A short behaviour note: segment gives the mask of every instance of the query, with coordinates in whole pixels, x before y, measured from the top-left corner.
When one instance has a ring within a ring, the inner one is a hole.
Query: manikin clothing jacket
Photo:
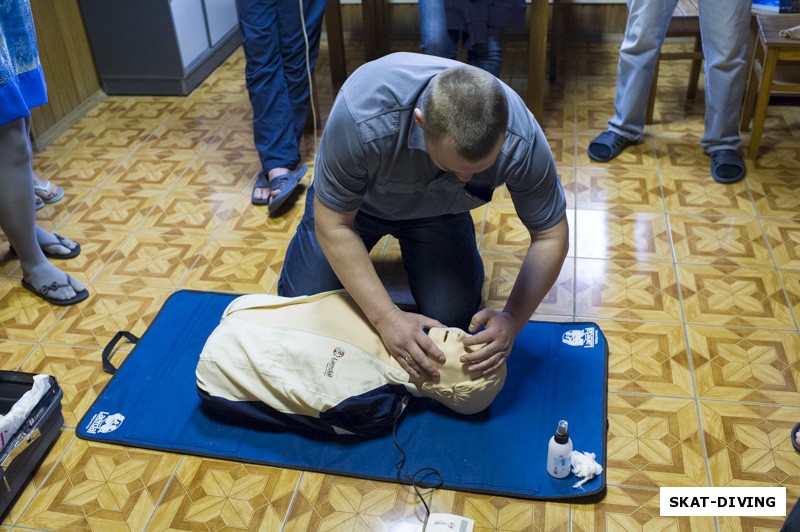
[[[407,372],[391,361],[388,353],[352,300],[336,297],[342,290],[298,298],[286,298],[264,294],[248,295],[235,299],[225,310],[220,323],[207,340],[196,369],[198,391],[205,408],[225,418],[254,421],[271,430],[293,430],[366,436],[379,434],[390,430],[396,418],[402,413],[409,395],[418,393],[416,386],[410,383]],[[316,305],[301,305],[310,301]]]
[[[402,52],[392,54],[363,65],[348,78],[335,100],[324,130],[316,156],[314,184],[316,197],[327,207],[338,212],[360,211],[385,220],[407,220],[467,212],[489,202],[496,187],[506,184],[521,222],[530,230],[544,230],[555,225],[564,215],[566,202],[549,146],[540,127],[520,97],[509,87],[501,82],[507,96],[509,116],[505,138],[496,162],[485,171],[475,174],[468,183],[462,183],[454,174],[438,169],[427,154],[422,131],[413,119],[414,108],[422,108],[421,97],[434,76],[447,68],[463,64],[435,56]]]

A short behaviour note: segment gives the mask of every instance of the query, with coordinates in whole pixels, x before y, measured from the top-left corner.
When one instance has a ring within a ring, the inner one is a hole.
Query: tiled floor
[[[558,281],[533,318],[596,321],[610,340],[609,383],[608,495],[596,505],[544,503],[444,491],[432,495],[433,509],[475,518],[478,530],[775,530],[783,519],[659,517],[658,486],[787,486],[790,503],[800,497],[800,456],[790,446],[789,431],[800,418],[800,183],[800,108],[771,106],[759,160],[749,164],[747,180],[727,187],[713,183],[698,143],[703,131],[702,99],[685,109],[683,99],[689,65],[674,61],[662,66],[655,123],[643,141],[609,164],[595,164],[586,155],[586,146],[609,118],[614,92],[616,45],[574,45],[562,52],[558,80],[550,86],[546,113],[541,117],[568,196],[572,246]],[[38,212],[39,223],[82,242],[82,255],[59,265],[89,285],[91,299],[67,310],[47,305],[21,288],[18,264],[0,241],[0,368],[55,374],[64,390],[65,425],[59,440],[2,525],[0,530],[309,530],[421,530],[422,506],[406,486],[89,443],[75,437],[75,425],[108,380],[100,365],[100,350],[120,328],[142,334],[170,293],[183,288],[235,292],[274,292],[285,249],[302,212],[299,202],[283,218],[271,219],[249,199],[258,165],[251,138],[250,108],[243,81],[244,55],[239,50],[189,97],[109,97],[36,158],[36,169],[65,188],[66,197]],[[484,296],[489,305],[500,306],[510,290],[528,240],[503,190],[491,204],[474,212],[487,274]],[[506,53],[503,78],[525,95],[526,45],[512,42]],[[324,48],[316,75],[323,118],[332,98]],[[372,255],[396,258],[398,250],[389,239]],[[308,134],[305,157],[312,163],[314,139]],[[364,52],[350,49],[350,71]]]

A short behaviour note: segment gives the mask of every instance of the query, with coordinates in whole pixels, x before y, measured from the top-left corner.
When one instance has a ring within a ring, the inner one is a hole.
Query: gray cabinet
[[[80,0],[80,5],[102,86],[106,94],[187,95],[238,47],[240,42],[235,0]]]

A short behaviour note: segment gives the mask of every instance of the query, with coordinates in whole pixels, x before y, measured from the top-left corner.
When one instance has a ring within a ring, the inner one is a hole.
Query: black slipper
[[[70,259],[76,257],[80,254],[81,250],[80,244],[76,242],[76,247],[70,250],[70,252],[66,254],[53,253],[47,250],[54,246],[61,246],[67,249],[71,249],[66,244],[66,239],[58,234],[54,233],[52,234],[57,238],[57,242],[46,244],[40,246],[44,255],[48,258],[53,259]],[[16,252],[12,245],[9,250],[16,255]]]
[[[267,205],[269,202],[269,197],[262,199],[257,199],[254,194],[255,190],[261,188],[270,190],[270,186],[268,182],[266,174],[261,170],[258,175],[257,180],[251,193],[251,203],[254,205]]]
[[[619,155],[623,149],[634,142],[611,131],[607,130],[598,135],[589,145],[587,152],[590,158],[599,162],[607,162],[613,159]]]
[[[72,249],[66,254],[61,254],[48,251],[48,248],[51,248],[55,246],[61,246],[67,249],[71,249],[66,245],[66,239],[58,234],[54,233],[52,234],[57,238],[58,242],[42,245],[41,246],[42,251],[45,256],[51,259],[70,259],[76,257],[80,254],[81,250],[80,244],[76,243],[76,247]]]
[[[743,159],[737,150],[729,149],[725,149],[712,152],[709,154],[711,158],[711,175],[716,182],[723,184],[728,184],[737,182],[744,178],[746,174],[746,167]]]
[[[268,207],[269,212],[273,213],[280,208],[296,189],[299,182],[304,176],[308,169],[307,165],[301,165],[298,169],[292,172],[275,177],[269,183],[271,191],[280,190],[279,194],[270,201]]]
[[[72,278],[65,273],[67,280],[66,284],[59,284],[55,281],[49,285],[44,285],[38,290],[22,278],[22,286],[36,295],[40,297],[49,303],[59,306],[67,306],[75,304],[84,300],[90,295],[86,288],[80,291],[75,290],[76,295],[68,299],[61,299],[48,296],[48,292],[57,290],[66,287],[72,287],[70,281]]]

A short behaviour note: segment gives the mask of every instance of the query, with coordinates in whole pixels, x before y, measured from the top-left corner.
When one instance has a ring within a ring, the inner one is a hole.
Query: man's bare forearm
[[[565,216],[557,224],[547,230],[532,235],[532,241],[505,306],[504,311],[514,316],[514,321],[518,326],[518,331],[522,329],[557,279],[560,272],[569,247],[569,230],[567,220]]]

